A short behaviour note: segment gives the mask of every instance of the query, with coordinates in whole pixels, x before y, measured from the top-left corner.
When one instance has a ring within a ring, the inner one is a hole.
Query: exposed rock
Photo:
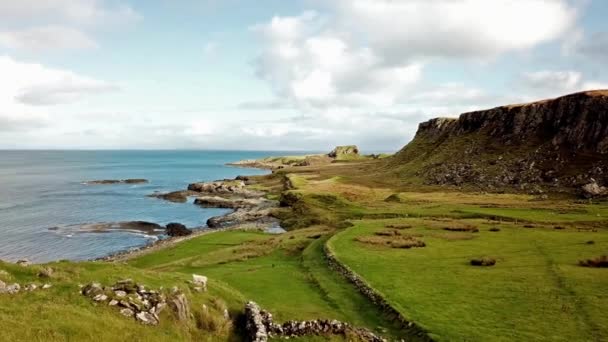
[[[81,289],[81,293],[86,296],[92,298],[100,294],[104,294],[104,290],[100,283],[91,283],[87,285],[86,285]]]
[[[38,277],[43,278],[50,278],[53,276],[54,270],[50,267],[43,267],[38,273]]]
[[[190,191],[212,195],[233,195],[248,198],[255,198],[263,196],[263,193],[258,191],[254,191],[246,189],[246,185],[244,181],[238,180],[224,180],[226,181],[202,182],[189,184],[188,189]]]
[[[86,181],[85,184],[92,185],[103,185],[122,184],[139,184],[148,183],[149,181],[145,179],[127,179],[121,180],[107,179],[105,180],[98,180]]]
[[[254,302],[248,302],[245,307],[245,318],[246,316],[245,326],[248,336],[248,341],[255,342],[268,342],[268,335],[266,331],[266,325],[262,317],[259,306]]]
[[[486,191],[512,190],[536,195],[553,191],[578,192],[590,178],[596,179],[598,184],[608,184],[608,90],[577,93],[554,99],[519,105],[505,106],[462,114],[458,119],[438,118],[420,124],[414,140],[391,158],[387,159],[388,166],[401,170],[401,177],[420,177],[429,185],[470,186]],[[599,189],[590,188],[592,194]]]
[[[50,284],[44,284],[42,287],[42,289],[47,290],[45,289],[49,289],[53,286]]]
[[[174,313],[179,321],[185,321],[189,320],[190,316],[190,310],[189,303],[185,295],[182,293],[176,292],[167,300],[167,304]]]
[[[237,209],[236,211],[227,215],[222,216],[212,217],[207,220],[207,226],[210,228],[222,228],[236,225],[246,223],[267,223],[276,220],[272,218],[272,211],[269,209]]]
[[[165,233],[169,236],[174,237],[183,236],[187,236],[192,234],[192,230],[188,229],[185,225],[178,223],[170,223],[165,226],[167,227],[166,228]]]
[[[607,195],[608,195],[608,189],[605,187],[601,186],[593,179],[592,178],[590,183],[586,184],[581,188],[582,196],[586,198],[592,198],[601,197]]]
[[[285,322],[282,324],[274,324],[272,314],[263,310],[254,302],[249,301],[245,307],[245,328],[248,340],[255,342],[266,342],[271,337],[282,337],[288,339],[292,337],[316,336],[339,335],[343,336],[348,333],[356,335],[359,340],[373,342],[385,342],[386,340],[366,329],[352,327],[348,324],[335,320],[290,321]]]
[[[97,302],[99,302],[106,301],[108,298],[108,296],[104,294],[97,294],[99,295],[95,295],[92,299]]]
[[[159,322],[158,314],[162,311],[166,304],[166,297],[158,291],[152,290],[147,290],[145,286],[137,283],[130,279],[126,279],[118,282],[110,287],[102,287],[100,284],[94,283],[82,287],[82,294],[97,302],[106,302],[110,306],[116,306],[121,308],[119,312],[127,317],[134,318],[140,323],[148,325],[157,325]]]
[[[331,158],[339,159],[346,156],[348,157],[355,156],[359,156],[359,150],[357,146],[353,145],[349,145],[345,146],[337,146],[327,155]]]
[[[197,192],[185,190],[180,190],[182,191],[175,191],[167,193],[155,193],[147,196],[152,197],[154,197],[177,203],[183,203],[187,202],[189,196],[194,196],[200,194]]]
[[[262,205],[264,200],[262,199],[238,198],[240,197],[229,198],[217,196],[202,196],[195,199],[194,204],[204,207],[219,208],[225,208],[234,209],[239,208],[254,207]]]
[[[159,322],[157,318],[153,314],[143,311],[139,312],[135,315],[137,321],[141,322],[142,324],[149,325],[157,325]]]
[[[21,259],[16,262],[16,264],[21,266],[26,267],[31,265],[31,262],[27,259]]]
[[[10,285],[6,285],[4,282],[0,281],[0,294],[8,294],[10,295],[19,293],[21,289],[21,286],[17,283]]]

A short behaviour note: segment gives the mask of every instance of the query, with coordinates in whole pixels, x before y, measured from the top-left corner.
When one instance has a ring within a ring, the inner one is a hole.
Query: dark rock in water
[[[125,229],[131,229],[151,232],[157,229],[162,229],[163,227],[156,223],[149,222],[145,221],[130,221],[128,222],[121,222],[120,224],[120,228]]]
[[[173,191],[175,192],[165,193],[158,193],[150,195],[148,196],[153,197],[154,197],[177,203],[182,203],[187,202],[189,191]]]
[[[148,183],[148,180],[144,179],[127,179],[122,181],[125,183],[128,184],[137,184]]]
[[[150,182],[146,179],[131,179],[117,180],[107,179],[105,180],[94,180],[85,182],[86,184],[93,185],[103,185],[122,184],[141,184]]]
[[[193,232],[184,225],[179,223],[168,223],[165,231],[167,235],[172,237],[183,236],[187,236],[191,234]]]

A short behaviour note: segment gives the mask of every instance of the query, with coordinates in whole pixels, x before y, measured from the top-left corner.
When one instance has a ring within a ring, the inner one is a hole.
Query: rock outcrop
[[[166,227],[165,234],[172,237],[187,236],[192,234],[192,230],[188,229],[185,225],[178,223],[170,223],[166,225]]]
[[[404,176],[421,177],[427,184],[446,185],[471,185],[489,191],[508,188],[534,193],[567,189],[572,192],[589,183],[592,177],[601,186],[608,183],[608,91],[589,91],[570,95],[554,99],[519,105],[505,106],[462,114],[458,119],[440,118],[421,123],[414,140],[388,161],[391,166],[400,170]]]
[[[346,146],[338,146],[333,149],[328,155],[328,157],[336,159],[340,159],[344,157],[358,157],[359,155],[359,150],[357,146],[353,145],[348,145]]]
[[[105,287],[98,283],[91,283],[81,288],[81,294],[89,298],[94,302],[110,306],[119,308],[119,313],[124,316],[135,320],[145,325],[158,325],[160,321],[159,314],[166,307],[170,308],[178,320],[185,321],[190,320],[190,312],[189,303],[185,295],[175,287],[168,293],[158,290],[147,289],[145,285],[138,284],[128,278],[117,282],[114,285]]]
[[[122,184],[142,184],[150,182],[146,179],[129,179],[119,180],[111,179],[107,179],[105,180],[98,180],[86,181],[85,184],[94,185],[103,185]]]

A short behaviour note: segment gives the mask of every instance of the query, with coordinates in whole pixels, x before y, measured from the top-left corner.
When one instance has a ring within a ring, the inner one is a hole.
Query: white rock
[[[123,316],[129,317],[133,317],[134,313],[131,309],[125,308],[123,309],[121,309],[120,312]]]
[[[42,289],[48,289],[52,287],[52,285],[50,284],[44,284],[42,287]]]
[[[6,287],[5,291],[9,294],[14,294],[18,293],[21,289],[21,287],[19,284],[15,283],[15,284],[10,285]]]
[[[140,322],[146,325],[156,325],[159,323],[153,315],[147,312],[143,311],[136,314],[136,319]]]
[[[114,292],[116,296],[116,297],[121,298],[128,296],[126,295],[128,294],[124,291],[120,290],[118,290],[114,291]]]
[[[104,294],[99,294],[95,296],[94,295],[93,300],[99,302],[106,301],[108,298],[108,296]]]
[[[194,274],[192,275],[193,279],[193,283],[198,286],[202,287],[204,291],[206,291],[208,278],[205,276]]]
[[[39,287],[35,284],[28,284],[30,285],[26,285],[25,288],[26,291],[34,291]]]

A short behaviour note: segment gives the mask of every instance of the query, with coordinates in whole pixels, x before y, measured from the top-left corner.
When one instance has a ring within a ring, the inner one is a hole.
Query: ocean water
[[[145,245],[157,237],[124,232],[90,233],[68,228],[83,224],[140,220],[159,223],[179,222],[191,227],[202,227],[209,217],[226,213],[225,209],[204,209],[189,203],[173,203],[145,196],[158,191],[165,192],[184,189],[192,182],[231,178],[241,174],[262,174],[268,171],[225,166],[226,162],[285,154],[280,152],[192,151],[0,151],[0,259],[11,261],[26,258],[36,262],[43,262],[62,259],[79,260],[101,257],[114,252]],[[85,185],[84,181],[102,179],[122,179],[143,178],[150,180],[149,184]],[[58,230],[48,229],[59,226]]]

